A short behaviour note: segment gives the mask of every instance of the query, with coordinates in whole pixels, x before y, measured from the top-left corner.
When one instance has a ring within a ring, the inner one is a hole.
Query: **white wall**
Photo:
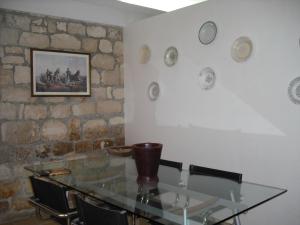
[[[164,144],[162,157],[185,162],[185,168],[190,163],[227,170],[242,172],[244,180],[287,188],[288,193],[252,210],[241,218],[244,225],[266,225],[299,224],[300,218],[300,137],[300,106],[293,103],[288,99],[287,89],[290,81],[300,75],[299,61],[300,57],[299,39],[300,35],[300,1],[286,0],[277,1],[259,0],[244,1],[236,0],[211,0],[201,4],[151,18],[125,28],[125,104],[126,128],[125,132],[127,144],[149,141],[160,142]],[[245,63],[237,63],[231,59],[230,50],[232,42],[240,36],[249,36],[253,42],[254,48],[252,56]],[[198,41],[198,31],[201,24],[208,20],[214,21],[218,27],[217,37],[212,44],[205,46]],[[199,71],[208,65],[216,71],[217,81],[215,87],[208,91],[201,90],[197,82]],[[163,62],[164,51],[170,46],[176,46],[179,52],[178,64],[172,67],[165,66]],[[148,85],[153,81],[159,82],[162,88],[162,94],[156,102],[149,101],[146,92]],[[138,50],[145,43],[151,48],[151,58],[148,64],[138,64]]]
[[[28,12],[37,13],[80,20],[100,23],[112,25],[123,26],[142,19],[161,13],[161,11],[135,6],[119,3],[114,0],[0,0],[0,8],[4,8]]]

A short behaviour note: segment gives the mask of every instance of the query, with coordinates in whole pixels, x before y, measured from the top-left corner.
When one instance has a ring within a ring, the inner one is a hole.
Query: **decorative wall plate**
[[[208,90],[214,87],[216,79],[216,76],[214,70],[209,67],[205,67],[199,74],[198,79],[200,87],[204,90]]]
[[[202,44],[207,45],[214,41],[215,38],[217,33],[217,28],[216,24],[212,21],[208,21],[203,24],[202,25],[199,30],[198,36],[199,40]]]
[[[288,90],[288,94],[291,101],[296,104],[300,104],[300,77],[296,77],[296,78],[292,80],[289,84]]]
[[[165,51],[164,60],[165,64],[170,67],[171,66],[175,65],[177,61],[178,57],[178,52],[176,48],[174,47],[170,47]]]
[[[247,37],[239,37],[239,38],[235,40],[232,46],[231,51],[231,55],[233,59],[237,62],[243,62],[247,60],[250,56],[252,52],[253,47],[252,45],[252,41]]]
[[[149,99],[153,101],[157,100],[158,96],[159,98],[160,92],[160,87],[158,83],[156,82],[152,82],[148,87],[148,95]]]
[[[145,64],[150,60],[151,54],[150,48],[147,45],[143,45],[139,50],[139,63],[144,64]]]

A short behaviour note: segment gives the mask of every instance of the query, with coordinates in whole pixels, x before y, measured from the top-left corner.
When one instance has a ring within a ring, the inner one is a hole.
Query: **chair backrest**
[[[194,165],[190,165],[189,169],[190,173],[188,180],[188,189],[198,191],[203,193],[221,198],[232,201],[239,201],[241,196],[240,191],[242,179],[242,174],[226,171],[209,168]],[[214,177],[225,178],[223,179],[217,179]]]
[[[213,176],[228,179],[241,183],[242,181],[242,174],[240,173],[231,172],[222,170],[215,169],[204,167],[194,165],[190,165],[189,167],[189,171],[191,175],[195,174],[202,175]]]
[[[160,161],[160,165],[164,165],[159,167],[158,174],[159,180],[164,183],[166,183],[172,185],[178,185],[180,181],[182,166],[182,162],[178,162],[161,159]],[[174,168],[176,169],[178,170],[174,170]]]
[[[176,168],[181,171],[182,169],[182,167],[183,163],[181,162],[172,161],[163,159],[160,159],[160,165],[162,165],[170,167]]]
[[[79,196],[77,196],[77,206],[79,210],[79,207],[82,211],[82,213],[81,214],[83,218],[81,218],[85,225],[95,225],[99,224],[112,225],[128,225],[127,215],[126,211],[111,207],[105,207],[100,205],[100,206],[90,200],[88,201]]]
[[[66,213],[70,211],[68,204],[68,201],[66,195],[67,188],[54,182],[47,180],[47,178],[31,176],[30,179],[32,186],[34,197],[38,199],[40,203],[41,203],[53,209],[62,213]]]

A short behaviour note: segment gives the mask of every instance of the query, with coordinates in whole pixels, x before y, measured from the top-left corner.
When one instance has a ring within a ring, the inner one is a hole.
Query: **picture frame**
[[[84,53],[61,51],[53,50],[35,49],[31,49],[31,76],[32,96],[91,96],[90,54]]]

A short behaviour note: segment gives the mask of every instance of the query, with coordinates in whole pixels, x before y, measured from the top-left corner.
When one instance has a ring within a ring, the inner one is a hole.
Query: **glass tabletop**
[[[118,157],[110,155],[105,152],[98,152],[83,156],[80,156],[76,159],[68,161],[52,162],[32,165],[24,168],[38,175],[42,175],[49,176],[49,179],[53,180],[87,195],[94,197],[100,200],[127,210],[138,215],[163,224],[170,224],[168,223],[190,225],[195,224],[210,225],[218,224],[232,218],[280,195],[288,190],[247,182],[238,183],[227,179],[208,176],[198,175],[189,175],[189,171],[181,170],[161,165],[158,172],[159,182],[155,184],[140,184],[136,182],[137,174],[134,160],[129,157]]]

